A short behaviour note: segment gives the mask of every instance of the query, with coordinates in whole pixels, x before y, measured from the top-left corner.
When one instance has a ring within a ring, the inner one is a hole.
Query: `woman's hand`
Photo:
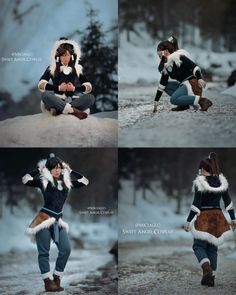
[[[206,83],[203,79],[199,79],[198,81],[198,85],[202,88],[205,88],[206,87]]]
[[[67,91],[67,87],[68,87],[66,83],[64,82],[60,84],[59,87],[59,91],[67,92],[65,91]]]
[[[153,113],[155,113],[160,109],[157,101],[154,101],[154,106]]]
[[[232,220],[232,223],[231,224],[234,231],[236,228],[236,219]]]
[[[69,165],[63,162],[62,164],[64,169],[67,169],[70,174],[72,170]]]
[[[75,87],[70,81],[67,85],[67,91],[70,92],[74,92],[75,91]]]
[[[184,230],[187,232],[191,231],[190,230],[190,223],[188,222],[187,221],[184,225]]]

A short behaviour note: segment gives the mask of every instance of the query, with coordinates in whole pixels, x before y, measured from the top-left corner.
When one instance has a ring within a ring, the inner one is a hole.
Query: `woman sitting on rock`
[[[75,41],[62,38],[60,40],[55,42],[51,53],[52,57],[52,62],[40,79],[38,86],[39,90],[43,92],[42,99],[42,108],[45,107],[52,115],[67,114],[72,114],[80,119],[84,119],[87,117],[89,109],[94,103],[95,99],[93,95],[89,94],[92,90],[92,85],[82,73],[82,67],[79,63],[81,53],[79,46]],[[84,93],[79,96],[78,93]],[[48,82],[51,80],[52,84]]]

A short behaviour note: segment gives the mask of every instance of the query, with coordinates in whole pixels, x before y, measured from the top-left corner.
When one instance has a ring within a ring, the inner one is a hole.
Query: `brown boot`
[[[184,111],[189,109],[190,108],[189,105],[184,105],[182,106],[178,106],[171,109],[171,111],[176,111],[176,112],[180,111]]]
[[[88,114],[75,108],[71,108],[73,109],[73,113],[70,113],[75,116],[81,120],[86,119],[88,115]]]
[[[199,104],[201,107],[201,111],[207,111],[209,107],[210,107],[212,106],[212,102],[208,99],[203,97],[200,97],[199,100]]]
[[[50,108],[50,112],[52,116],[58,116],[59,115],[58,111],[54,108]]]
[[[46,278],[45,280],[44,278],[45,290],[47,292],[55,292],[60,291],[60,289],[56,284],[53,279],[52,281],[50,278]]]
[[[212,285],[212,279],[213,275],[212,274],[212,270],[210,265],[209,262],[206,262],[202,264],[203,274],[201,282],[201,285],[210,286]]]
[[[60,286],[61,280],[60,281],[60,276],[53,274],[54,281],[57,286],[59,289],[59,291],[63,291],[64,289],[64,288]]]

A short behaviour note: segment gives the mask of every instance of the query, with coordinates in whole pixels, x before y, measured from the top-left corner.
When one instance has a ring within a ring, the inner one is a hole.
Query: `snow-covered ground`
[[[41,1],[36,0],[32,2],[31,0],[13,1],[3,0],[1,3],[1,45],[0,89],[11,93],[15,101],[18,101],[34,87],[50,62],[50,53],[54,42],[63,36],[79,39],[78,30],[82,32],[86,27],[88,23],[88,18],[86,15],[87,6],[83,0],[76,1],[74,0],[56,0],[48,1],[46,5]],[[98,18],[103,25],[103,30],[106,31],[105,37],[108,43],[112,37],[108,30],[114,20],[117,20],[117,14],[118,6],[116,0],[91,0],[92,7],[98,10]],[[19,12],[14,15],[14,10]]]
[[[99,115],[102,117],[91,115],[84,120],[80,120],[74,116],[70,115],[61,115],[54,117],[47,113],[24,116],[20,116],[10,119],[5,120],[0,122],[0,130],[1,146],[4,147],[53,147],[57,146],[70,147],[117,147],[117,141],[118,123],[116,119],[109,118],[109,112],[107,112],[108,119],[105,112]]]
[[[213,147],[235,147],[236,143],[236,122],[235,118],[236,112],[236,98],[235,87],[229,94],[231,95],[222,94],[223,90],[227,89],[226,84],[222,82],[209,82],[204,92],[204,96],[209,98],[213,102],[213,106],[206,112],[196,111],[192,108],[189,110],[181,112],[172,112],[170,108],[174,107],[170,102],[168,95],[164,93],[161,98],[159,104],[161,110],[153,115],[153,102],[157,88],[157,84],[143,85],[119,85],[119,146],[124,147]]]

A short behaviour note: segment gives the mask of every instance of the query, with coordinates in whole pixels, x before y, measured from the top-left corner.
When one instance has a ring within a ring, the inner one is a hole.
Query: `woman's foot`
[[[212,103],[209,99],[202,97],[200,97],[199,100],[199,102],[198,102],[201,108],[201,111],[207,111],[209,107],[213,106],[212,105]]]
[[[171,111],[184,111],[189,109],[190,108],[189,105],[185,105],[181,106],[178,106],[171,109]]]
[[[206,262],[202,264],[203,274],[201,282],[201,285],[208,286],[214,286],[214,277],[212,273],[212,269],[209,263],[210,262]]]
[[[54,274],[53,276],[54,280],[55,283],[60,290],[58,291],[63,291],[64,289],[65,288],[61,287],[60,282],[61,284],[60,276]]]
[[[44,278],[45,290],[47,292],[56,292],[61,291],[59,287],[58,287],[54,281],[54,280],[49,279],[51,278],[46,278],[45,280]]]
[[[59,115],[58,111],[54,108],[50,108],[50,112],[52,116],[55,116]]]
[[[81,120],[86,119],[88,115],[88,114],[75,108],[71,108],[73,109],[73,113],[70,113],[75,116]]]

